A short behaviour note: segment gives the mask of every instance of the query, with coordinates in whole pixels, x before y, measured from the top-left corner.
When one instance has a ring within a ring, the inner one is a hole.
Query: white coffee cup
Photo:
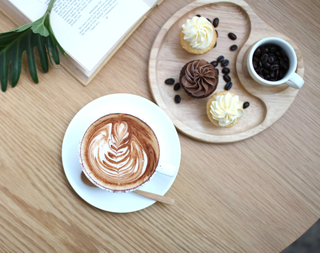
[[[247,60],[247,65],[248,71],[250,75],[254,80],[260,84],[270,86],[274,86],[279,85],[284,83],[293,88],[298,89],[302,87],[305,81],[295,72],[297,67],[297,57],[295,52],[293,48],[289,43],[282,39],[274,37],[268,37],[258,41],[258,42],[253,45],[249,52]],[[253,66],[253,57],[255,52],[258,47],[265,45],[269,45],[271,44],[276,45],[280,47],[286,54],[289,60],[289,66],[287,72],[283,78],[279,80],[275,81],[271,81],[264,79],[258,75]]]
[[[175,176],[177,172],[177,168],[175,166],[165,163],[161,159],[161,149],[157,135],[151,127],[143,120],[131,114],[119,113],[113,113],[102,116],[91,124],[89,126],[83,134],[78,148],[79,158],[83,173],[93,184],[102,189],[112,192],[122,193],[135,190],[141,187],[153,177],[156,172],[170,176]],[[115,171],[119,172],[120,167],[125,168],[122,185],[108,182],[108,178],[114,179]],[[135,163],[138,159],[143,162],[138,172]],[[116,161],[118,153],[122,162],[122,166],[117,166],[118,162]],[[134,175],[134,181],[126,179],[129,174]],[[140,141],[148,144],[146,149],[146,144],[141,145]],[[91,149],[94,154],[91,159]],[[147,171],[147,164],[151,165]],[[131,149],[133,154],[132,158],[130,154]],[[138,157],[133,156],[138,153]],[[95,172],[99,172],[97,177]],[[149,158],[148,153],[152,155]],[[133,136],[131,141],[130,135]]]

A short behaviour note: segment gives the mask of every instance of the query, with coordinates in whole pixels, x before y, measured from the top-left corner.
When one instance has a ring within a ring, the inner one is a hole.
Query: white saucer
[[[173,183],[179,170],[181,154],[180,142],[175,127],[167,115],[154,103],[144,98],[135,95],[127,94],[112,94],[97,99],[84,106],[75,116],[71,121],[67,129],[63,140],[62,149],[62,162],[66,176],[70,184],[78,195],[87,202],[95,207],[106,211],[120,213],[132,212],[137,211],[152,205],[154,201],[131,192],[125,193],[111,193],[98,188],[87,186],[81,179],[81,174],[82,170],[79,162],[78,149],[81,137],[90,124],[104,115],[111,113],[127,113],[138,117],[147,123],[155,132],[159,142],[161,161],[164,163],[170,164],[176,167],[177,171],[174,177],[170,177],[157,172],[149,181],[139,189],[158,194],[163,195],[169,190]]]

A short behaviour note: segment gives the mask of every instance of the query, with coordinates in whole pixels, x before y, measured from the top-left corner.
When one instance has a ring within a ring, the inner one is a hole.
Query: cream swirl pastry
[[[151,128],[138,118],[127,114],[111,114],[100,119],[91,125],[84,136],[81,146],[80,155],[84,173],[94,183],[98,186],[105,189],[115,191],[126,191],[137,187],[149,179],[156,169],[159,157],[159,148],[157,140]]]
[[[201,59],[202,60],[196,60],[189,62],[181,69],[180,74],[179,81],[183,89],[191,96],[197,98],[201,98],[206,97],[212,94],[216,90],[218,82],[218,73],[214,66],[205,60]]]
[[[213,40],[215,32],[212,25],[206,18],[194,16],[192,19],[187,19],[186,23],[182,25],[182,33],[184,34],[184,38],[183,39],[189,42],[190,46],[197,49],[204,49],[208,47],[209,47]]]
[[[217,95],[213,101],[211,101],[210,106],[210,112],[212,119],[218,121],[219,126],[226,127],[228,126],[236,123],[238,119],[242,117],[244,113],[243,110],[243,102],[240,101],[238,95],[232,95],[229,91],[225,94]]]

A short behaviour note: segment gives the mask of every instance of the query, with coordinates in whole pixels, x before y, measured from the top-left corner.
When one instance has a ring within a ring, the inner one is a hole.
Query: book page
[[[150,8],[143,0],[56,0],[51,15],[51,25],[57,39],[61,45],[70,56],[88,71],[92,71],[101,60],[109,51],[130,29]],[[36,20],[43,15],[50,0],[9,0],[18,8],[32,21]]]

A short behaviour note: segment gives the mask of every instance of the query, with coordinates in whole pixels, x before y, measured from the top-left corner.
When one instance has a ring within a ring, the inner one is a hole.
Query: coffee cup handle
[[[173,177],[174,176],[175,176],[177,171],[177,167],[169,164],[161,163],[157,168],[157,170],[156,171],[162,174]]]
[[[289,80],[285,83],[289,86],[296,89],[299,89],[303,86],[304,82],[303,78],[296,73],[293,73]]]

